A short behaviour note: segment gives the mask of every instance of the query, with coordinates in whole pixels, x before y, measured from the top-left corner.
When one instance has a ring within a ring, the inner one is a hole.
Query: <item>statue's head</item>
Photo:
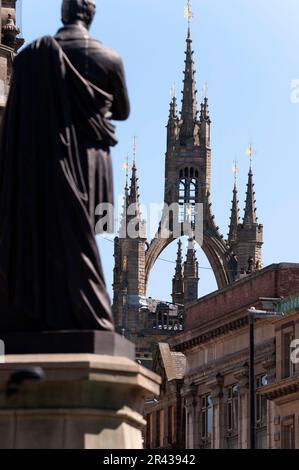
[[[62,7],[62,21],[64,25],[72,24],[80,22],[84,24],[88,28],[89,28],[93,20],[95,14],[96,8],[96,4],[95,0],[63,0]]]

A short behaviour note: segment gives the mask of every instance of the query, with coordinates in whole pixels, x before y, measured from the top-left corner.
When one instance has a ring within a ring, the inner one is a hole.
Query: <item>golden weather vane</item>
[[[250,159],[250,168],[252,164],[252,160],[254,153],[255,155],[255,152],[253,148],[251,142],[249,146],[246,150],[246,154]]]
[[[239,169],[237,165],[237,160],[235,160],[233,164],[232,170],[234,174],[234,178],[235,184],[237,179],[237,174],[239,171]]]
[[[128,154],[126,160],[122,165],[122,169],[126,171],[126,185],[128,185],[128,179],[129,163],[129,158]]]
[[[187,19],[188,21],[188,25],[190,29],[191,26],[191,21],[194,17],[194,13],[192,11],[192,2],[191,0],[187,0],[187,5],[185,7],[184,15]]]

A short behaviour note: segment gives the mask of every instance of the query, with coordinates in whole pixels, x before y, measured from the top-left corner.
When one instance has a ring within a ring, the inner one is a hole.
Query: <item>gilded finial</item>
[[[190,33],[191,26],[191,22],[194,17],[194,13],[192,11],[192,4],[191,0],[187,0],[187,5],[185,7],[184,15],[186,19],[187,17],[188,23],[188,29]]]
[[[246,154],[250,159],[250,169],[252,166],[252,159],[255,152],[252,146],[252,144],[250,144],[248,148],[246,150]]]
[[[237,178],[237,174],[239,171],[239,169],[237,165],[237,160],[235,160],[233,164],[232,170],[234,174],[234,182],[236,186]]]
[[[128,181],[129,165],[129,158],[128,154],[125,162],[124,162],[122,166],[123,170],[127,171],[126,172],[126,187],[128,187]]]

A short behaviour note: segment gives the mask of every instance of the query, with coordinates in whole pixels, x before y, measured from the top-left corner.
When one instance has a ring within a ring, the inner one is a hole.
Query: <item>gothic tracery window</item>
[[[180,171],[179,194],[179,223],[187,222],[195,223],[195,206],[197,201],[198,193],[198,171],[193,168],[186,168]]]

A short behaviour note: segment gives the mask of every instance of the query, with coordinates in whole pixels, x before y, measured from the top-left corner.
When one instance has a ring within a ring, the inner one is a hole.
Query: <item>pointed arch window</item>
[[[179,222],[184,223],[182,222],[191,221],[193,224],[195,221],[195,205],[197,201],[198,197],[198,178],[195,177],[196,173],[193,168],[189,169],[185,167],[184,173],[185,177],[182,177],[182,172],[180,172],[179,189]]]

